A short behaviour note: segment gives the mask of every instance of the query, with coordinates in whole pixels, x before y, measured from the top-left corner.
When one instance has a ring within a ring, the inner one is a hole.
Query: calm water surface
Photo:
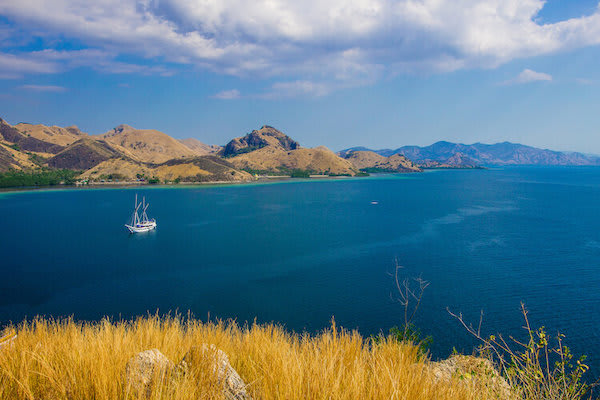
[[[522,330],[518,304],[524,301],[534,325],[544,324],[552,334],[561,330],[575,353],[590,355],[595,374],[599,373],[600,360],[600,168],[513,168],[466,171],[444,171],[329,181],[299,181],[275,184],[211,187],[41,191],[0,194],[0,325],[40,314],[94,320],[106,315],[118,318],[172,310],[191,311],[197,316],[280,322],[290,329],[315,332],[329,325],[333,315],[337,323],[369,335],[402,323],[402,308],[389,297],[395,290],[390,276],[397,258],[407,276],[421,276],[431,282],[415,323],[434,338],[432,350],[434,357],[448,356],[453,347],[470,353],[474,343],[446,310],[460,311],[475,324],[483,308],[485,315],[483,333],[519,334]],[[158,230],[144,235],[129,235],[123,226],[131,212],[135,193],[146,196],[150,203],[149,214],[158,220]]]

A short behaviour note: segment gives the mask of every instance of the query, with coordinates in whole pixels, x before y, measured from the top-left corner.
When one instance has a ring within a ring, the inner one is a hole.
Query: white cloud
[[[440,73],[467,68],[493,68],[513,60],[600,44],[600,11],[591,15],[548,24],[537,23],[537,16],[545,0],[326,0],[258,0],[251,2],[240,0],[95,0],[92,8],[87,0],[30,0],[0,2],[0,14],[19,25],[21,33],[28,26],[36,26],[29,34],[55,40],[62,38],[74,39],[88,47],[88,58],[81,61],[76,52],[65,52],[66,58],[29,67],[22,73],[50,73],[80,64],[112,73],[169,74],[168,64],[184,64],[228,74],[258,77],[273,76],[293,82],[273,90],[306,91],[318,96],[332,89],[312,88],[301,82],[326,82],[327,88],[336,88],[367,84],[386,74],[425,72]],[[149,59],[143,66],[117,62],[119,56]],[[16,74],[15,69],[5,68],[0,62],[0,75]],[[93,51],[102,54],[101,63],[93,64]],[[14,57],[29,58],[29,53]]]
[[[0,78],[7,79],[12,79],[19,78],[27,74],[36,74],[55,73],[59,71],[58,67],[55,63],[42,60],[37,60],[29,55],[21,56],[17,56],[12,54],[0,53]]]
[[[550,74],[539,72],[534,71],[530,69],[525,69],[515,78],[504,82],[505,85],[517,84],[521,84],[539,81],[552,81],[553,78]]]
[[[67,90],[66,88],[61,86],[47,85],[40,85],[28,84],[26,85],[21,85],[20,88],[33,91],[44,92],[64,92]]]
[[[115,61],[117,55],[103,50],[91,49],[64,51],[59,51],[51,49],[17,54],[12,54],[0,52],[0,79],[17,79],[32,74],[52,74],[62,72],[80,67],[89,67],[100,72],[116,74],[129,74],[133,73],[146,75],[153,74],[168,76],[174,74],[170,70],[160,65],[142,65]]]
[[[228,90],[222,91],[212,96],[213,98],[225,100],[238,99],[242,96],[241,95],[240,91],[236,89],[231,89],[233,90]]]

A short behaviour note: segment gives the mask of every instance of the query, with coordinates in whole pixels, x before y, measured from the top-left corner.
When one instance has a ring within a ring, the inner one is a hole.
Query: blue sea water
[[[197,318],[234,318],[240,321],[277,321],[291,330],[315,332],[330,325],[333,316],[337,324],[370,335],[403,323],[402,307],[394,300],[395,288],[391,275],[396,261],[403,266],[403,277],[422,277],[430,282],[415,321],[424,334],[433,336],[432,357],[446,357],[454,348],[470,353],[476,343],[447,311],[462,312],[467,320],[477,324],[481,309],[484,313],[482,332],[520,336],[523,331],[519,306],[524,301],[533,326],[545,325],[550,333],[562,332],[575,354],[588,354],[595,375],[600,369],[600,167],[512,167],[483,170],[447,170],[419,174],[374,176],[366,178],[205,187],[154,187],[111,189],[46,190],[0,194],[0,325],[40,315],[96,320],[104,316],[127,318],[148,313],[190,310]],[[129,235],[123,226],[131,213],[136,192],[150,201],[149,215],[158,219],[158,230],[147,234]]]

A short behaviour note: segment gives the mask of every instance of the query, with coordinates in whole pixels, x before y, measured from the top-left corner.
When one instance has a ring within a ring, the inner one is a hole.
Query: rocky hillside
[[[278,173],[286,174],[294,170],[301,170],[316,174],[341,175],[355,175],[357,171],[350,162],[341,158],[327,148],[322,146],[314,148],[301,148],[299,144],[288,136],[272,127],[264,126],[259,130],[255,130],[243,137],[235,138],[224,147],[221,155],[226,158],[237,168],[259,172]]]
[[[287,151],[299,149],[300,145],[288,136],[272,127],[265,125],[259,130],[254,130],[250,133],[242,137],[235,138],[228,143],[223,149],[221,153],[222,157],[232,157],[237,155],[251,152],[268,146],[272,148]]]
[[[373,151],[384,156],[389,156],[393,154],[401,154],[413,161],[418,163],[425,162],[429,163],[434,162],[445,163],[456,154],[461,154],[461,157],[467,157],[477,165],[600,165],[600,156],[590,155],[573,152],[563,152],[541,149],[525,145],[507,142],[492,144],[477,143],[469,145],[441,141],[425,147],[415,146],[404,146],[394,150],[386,149]],[[340,151],[340,154],[345,154],[353,150],[369,150],[364,148],[353,148]]]
[[[352,163],[355,168],[363,171],[372,172],[380,171],[383,172],[420,172],[421,170],[417,165],[402,155],[395,154],[388,157],[383,156],[371,151],[353,151],[345,153],[345,158]]]

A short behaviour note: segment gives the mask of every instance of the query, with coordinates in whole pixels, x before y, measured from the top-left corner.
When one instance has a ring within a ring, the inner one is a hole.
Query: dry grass
[[[0,399],[128,399],[135,398],[129,391],[124,376],[126,363],[136,352],[156,348],[177,363],[192,346],[204,343],[214,344],[228,354],[231,363],[248,385],[249,393],[256,399],[469,399],[487,398],[481,388],[472,388],[472,383],[456,380],[449,382],[435,380],[426,360],[421,359],[416,346],[385,340],[377,345],[355,333],[333,327],[317,335],[290,334],[277,325],[255,325],[241,327],[233,323],[214,322],[208,323],[177,317],[148,317],[124,322],[101,321],[96,323],[78,323],[71,320],[38,320],[23,323],[17,328],[18,336],[12,343],[0,348]],[[151,397],[155,399],[218,399],[222,395],[213,375],[190,375],[176,381],[160,382],[155,386]]]

